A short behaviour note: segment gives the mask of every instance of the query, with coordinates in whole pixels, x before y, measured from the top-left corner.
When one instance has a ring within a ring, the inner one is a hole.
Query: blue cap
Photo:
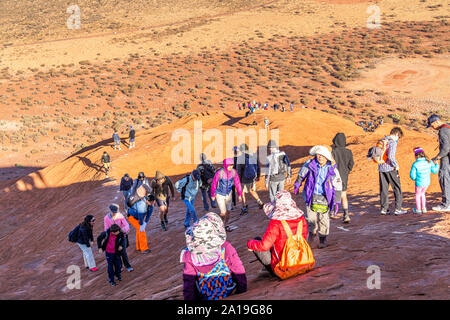
[[[440,117],[438,115],[434,114],[430,116],[427,121],[427,127],[425,128],[428,128],[432,125],[431,124],[438,120],[440,120]]]
[[[200,179],[200,172],[197,170],[193,170],[192,174],[195,179],[198,180]]]

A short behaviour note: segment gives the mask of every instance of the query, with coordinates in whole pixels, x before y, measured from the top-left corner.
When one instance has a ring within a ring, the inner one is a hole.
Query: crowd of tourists
[[[282,151],[274,140],[269,141],[267,148],[270,153],[265,160],[266,165],[263,171],[260,165],[263,161],[244,144],[234,147],[234,158],[225,158],[218,168],[204,154],[200,154],[200,164],[192,171],[174,183],[163,172],[157,171],[152,180],[141,171],[134,180],[128,173],[121,178],[120,186],[123,196],[123,215],[118,204],[111,204],[103,219],[104,230],[97,238],[97,249],[106,256],[109,283],[114,287],[121,279],[122,263],[128,272],[133,271],[127,253],[131,225],[135,230],[136,250],[144,255],[150,252],[146,231],[155,206],[158,206],[161,229],[165,233],[169,228],[169,208],[179,193],[185,208],[184,230],[187,246],[181,251],[180,260],[183,265],[183,295],[186,300],[201,299],[218,299],[247,291],[247,281],[245,267],[233,245],[227,239],[227,234],[237,227],[229,223],[231,212],[241,203],[240,217],[249,214],[250,193],[258,208],[270,219],[266,229],[261,231],[262,236],[247,239],[247,250],[252,251],[264,270],[275,279],[284,279],[306,272],[314,267],[314,257],[311,250],[317,236],[319,249],[327,248],[330,231],[330,218],[342,208],[342,223],[350,223],[349,201],[347,197],[347,189],[354,162],[352,151],[346,147],[346,137],[344,133],[337,133],[332,142],[331,149],[323,145],[316,145],[309,150],[310,157],[293,178],[289,155]],[[412,212],[419,215],[427,213],[426,194],[432,173],[438,173],[440,186],[442,190],[442,203],[432,209],[439,212],[450,212],[450,125],[444,123],[436,114],[428,117],[428,125],[439,132],[439,153],[432,159],[428,158],[421,146],[411,148],[416,160],[411,166],[410,178],[415,181],[416,205]],[[380,214],[405,215],[408,211],[403,208],[403,198],[396,152],[403,135],[401,128],[393,127],[388,136],[382,138],[369,150],[367,158],[378,165],[380,194]],[[98,271],[92,250],[94,243],[93,228],[96,218],[92,215],[88,215],[69,235],[69,240],[78,244],[83,254],[85,267],[93,272]],[[266,204],[262,200],[256,183],[263,176],[269,200]],[[199,189],[205,214],[199,219],[195,205],[195,200]],[[388,193],[390,185],[394,190],[395,208],[390,211]],[[302,198],[306,208],[305,213],[298,207],[296,197],[302,187]],[[285,189],[293,183],[293,195]],[[303,254],[289,254],[294,250],[300,250]],[[295,261],[287,257],[298,257]]]

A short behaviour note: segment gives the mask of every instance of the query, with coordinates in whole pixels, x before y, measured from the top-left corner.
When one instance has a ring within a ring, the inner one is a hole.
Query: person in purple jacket
[[[303,198],[306,204],[306,219],[308,223],[308,243],[311,244],[317,232],[319,236],[319,248],[323,248],[327,246],[326,239],[329,234],[330,224],[329,214],[330,210],[334,208],[335,200],[335,190],[342,187],[338,184],[342,184],[339,173],[330,151],[324,146],[316,146],[310,149],[310,153],[314,158],[307,161],[300,170],[294,186],[295,186],[294,193],[297,194],[298,190],[305,180],[305,185],[303,191]]]
[[[192,226],[187,229],[185,234],[187,247],[181,251],[180,262],[184,263],[183,278],[183,292],[184,300],[216,300],[225,298],[232,294],[238,294],[247,291],[247,281],[245,269],[235,249],[226,239],[226,234],[222,220],[216,213],[210,212],[201,218]]]

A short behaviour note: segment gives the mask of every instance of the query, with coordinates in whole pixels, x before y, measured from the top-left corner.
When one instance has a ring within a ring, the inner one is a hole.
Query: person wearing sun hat
[[[307,222],[302,211],[298,208],[289,191],[285,190],[277,191],[274,202],[265,203],[263,209],[270,221],[264,234],[263,238],[257,237],[247,241],[248,250],[254,253],[258,260],[271,275],[275,277],[276,275],[273,270],[280,260],[284,246],[288,238],[282,221],[286,222],[293,234],[296,234],[298,225],[301,224],[302,235],[306,240],[308,230]]]
[[[300,187],[305,182],[303,193],[303,198],[306,204],[306,219],[308,223],[308,243],[312,244],[314,238],[317,232],[319,237],[319,248],[323,248],[327,246],[326,238],[329,234],[330,224],[329,216],[330,210],[334,208],[336,192],[337,189],[342,188],[342,182],[337,168],[331,153],[327,147],[319,145],[311,148],[309,154],[314,157],[308,160],[303,166],[299,172],[294,187],[294,193],[297,194]]]
[[[428,118],[427,123],[428,121],[427,128],[431,126],[434,130],[438,130],[439,142],[439,154],[432,159],[436,164],[440,160],[439,174],[438,172],[440,186],[442,191],[442,200],[441,204],[432,208],[433,210],[443,212],[450,212],[450,124],[444,123],[438,115],[434,114]]]
[[[231,294],[245,292],[247,289],[247,282],[245,268],[235,249],[226,239],[226,233],[222,219],[215,213],[209,212],[186,230],[185,235],[187,247],[181,251],[180,262],[184,264],[183,277],[183,292],[184,300],[208,300],[225,298]]]

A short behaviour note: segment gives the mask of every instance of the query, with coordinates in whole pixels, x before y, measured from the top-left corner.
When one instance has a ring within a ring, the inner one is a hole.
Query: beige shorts
[[[221,214],[223,214],[227,211],[231,211],[232,197],[232,193],[231,193],[226,196],[223,196],[219,194],[216,194],[216,203],[219,209]]]
[[[251,191],[256,191],[256,183],[255,181],[251,183],[242,183],[242,189],[243,193],[249,193]]]

